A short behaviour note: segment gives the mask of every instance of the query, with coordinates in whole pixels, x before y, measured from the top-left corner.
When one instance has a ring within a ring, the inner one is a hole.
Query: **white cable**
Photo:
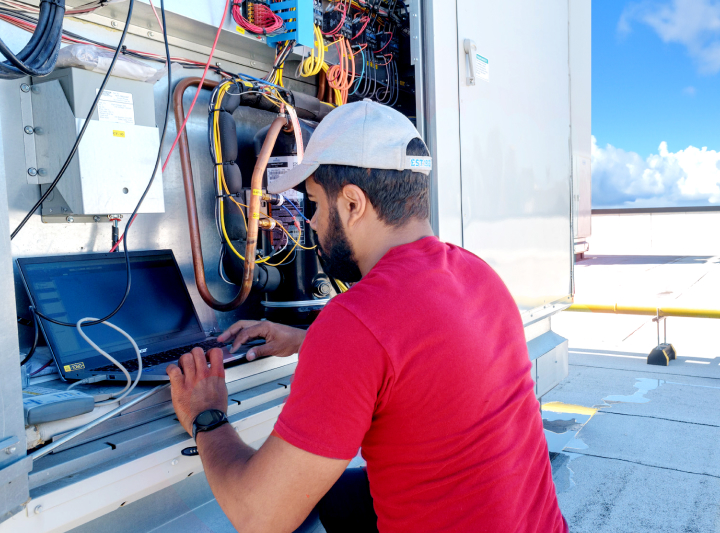
[[[84,322],[93,321],[97,321],[97,318],[87,317],[79,320],[76,325],[79,333],[93,348],[108,359],[123,372],[127,380],[126,386],[119,393],[120,397],[112,397],[108,400],[97,402],[95,406],[106,405],[112,403],[119,402],[131,393],[138,383],[142,373],[142,360],[139,348],[133,338],[123,330],[117,326],[107,321],[99,323],[116,330],[128,339],[132,345],[136,353],[138,360],[138,375],[133,383],[130,375],[124,366],[109,354],[102,349],[85,334],[81,327]]]

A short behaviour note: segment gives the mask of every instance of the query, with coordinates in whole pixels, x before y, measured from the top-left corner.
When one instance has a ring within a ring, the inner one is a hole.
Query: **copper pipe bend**
[[[256,251],[259,221],[260,197],[252,193],[248,215],[248,226],[243,279],[242,285],[238,294],[231,302],[223,303],[213,297],[208,288],[205,276],[198,216],[188,140],[186,130],[183,130],[178,143],[187,210],[190,241],[196,284],[200,295],[206,304],[217,311],[231,311],[242,305],[251,291],[255,264],[254,260]],[[252,191],[261,189],[263,176],[271,153],[280,130],[286,123],[286,119],[279,115],[272,124],[257,160],[251,182]],[[176,129],[180,127],[185,119],[183,100],[184,93],[190,86],[199,86],[201,78],[193,77],[181,80],[176,86],[173,95]],[[205,80],[202,88],[211,90],[218,86],[219,82]]]

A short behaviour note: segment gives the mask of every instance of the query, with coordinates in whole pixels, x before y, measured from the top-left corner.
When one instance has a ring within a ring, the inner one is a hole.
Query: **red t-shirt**
[[[568,531],[557,502],[539,405],[536,399],[522,323],[517,307],[501,279],[484,261],[465,250],[430,237],[391,249],[359,283],[331,301],[312,325],[303,344],[290,395],[274,429],[287,442],[311,453],[330,458],[352,459],[362,447],[380,532],[523,532],[562,533]]]

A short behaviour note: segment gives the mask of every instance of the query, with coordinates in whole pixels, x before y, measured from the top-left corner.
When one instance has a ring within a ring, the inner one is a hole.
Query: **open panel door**
[[[570,300],[572,291],[573,239],[571,208],[572,191],[569,74],[569,0],[529,2],[522,0],[457,0],[462,206],[464,247],[486,260],[501,276],[510,289],[526,320],[539,308]]]

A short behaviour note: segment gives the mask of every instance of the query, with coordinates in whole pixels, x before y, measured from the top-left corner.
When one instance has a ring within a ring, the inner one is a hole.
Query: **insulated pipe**
[[[616,304],[603,305],[581,304],[573,304],[565,310],[569,311],[617,314],[669,317],[707,318],[716,319],[720,319],[720,310],[664,307],[666,308],[635,306],[623,306]]]
[[[260,196],[255,194],[254,190],[261,190],[263,175],[280,129],[287,123],[283,115],[277,117],[272,124],[257,160],[251,182],[252,193],[248,214],[248,225],[243,280],[239,293],[231,302],[223,303],[214,298],[208,289],[205,275],[199,224],[191,162],[186,129],[182,133],[178,143],[185,194],[194,271],[197,287],[200,295],[207,305],[218,311],[229,311],[235,309],[244,303],[252,287],[259,222]],[[184,92],[191,86],[199,86],[201,78],[193,77],[181,80],[177,85],[173,94],[176,129],[185,121],[183,101]],[[219,82],[205,80],[202,88],[211,90],[218,86]]]

